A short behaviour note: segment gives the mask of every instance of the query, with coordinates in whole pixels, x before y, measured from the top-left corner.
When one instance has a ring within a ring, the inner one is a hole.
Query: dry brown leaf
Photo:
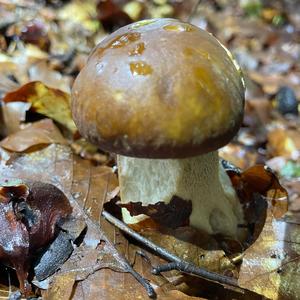
[[[71,274],[65,275],[58,275],[54,277],[52,284],[53,288],[46,292],[45,292],[47,299],[52,300],[61,300],[72,299],[73,287],[75,283],[75,274],[69,273]]]
[[[245,115],[246,113],[245,119],[253,117],[251,118],[255,119],[252,121],[260,124],[256,124],[256,128],[257,126],[267,125],[271,120],[272,103],[268,99],[262,98],[257,98],[250,100],[246,101],[246,105],[245,110],[246,110]],[[255,125],[253,124],[249,124],[249,125],[254,127]]]
[[[170,300],[202,300],[206,300],[206,298],[199,297],[195,297],[189,296],[179,291],[175,290],[171,290],[167,292],[166,293],[163,297],[157,299]]]
[[[28,70],[30,66],[38,62],[43,61],[48,59],[48,54],[42,51],[37,47],[28,43],[27,45],[23,45],[22,49],[13,51],[7,55],[0,53],[0,70],[2,75],[7,78],[7,76],[12,76],[20,84],[12,82],[4,86],[3,87],[3,83],[8,83],[7,79],[6,81],[0,83],[0,90],[7,92],[11,91],[17,88],[21,84],[29,82]]]
[[[8,136],[0,142],[0,146],[9,151],[14,152],[23,152],[33,147],[39,146],[43,146],[54,143],[59,144],[67,144],[67,142],[62,135],[51,119],[45,119],[34,123],[15,133]]]
[[[4,103],[19,102],[25,102],[31,104],[31,110],[44,115],[54,120],[63,125],[67,128],[73,133],[77,131],[76,127],[73,121],[71,116],[70,105],[70,95],[60,90],[48,87],[41,82],[36,81],[27,83],[17,90],[6,94],[3,100]]]
[[[296,95],[299,96],[299,91],[297,86],[298,84],[297,79],[295,85],[292,80],[285,75],[279,74],[266,74],[260,73],[256,71],[250,71],[249,73],[249,77],[255,82],[261,85],[263,90],[266,94],[272,95],[276,93],[282,85],[283,86],[291,86],[291,88],[295,89]],[[289,75],[293,77],[293,74]]]
[[[229,143],[229,144],[219,150],[219,156],[224,159],[230,162],[234,165],[242,169],[244,169],[249,167],[253,165],[256,161],[258,156],[256,152],[247,150],[245,147],[231,143]]]
[[[52,69],[46,61],[40,61],[30,67],[28,71],[29,73],[29,77],[30,81],[40,81],[42,82],[49,87],[52,88],[58,89],[66,93],[70,93],[70,78],[66,76],[64,76],[60,73],[59,72]]]
[[[29,43],[35,45],[45,52],[49,51],[50,43],[50,41],[47,32],[47,27],[45,23],[38,19],[21,24],[21,28],[17,28],[16,33],[19,37],[24,43]]]
[[[297,128],[293,129],[289,129],[282,127],[277,127],[270,130],[268,134],[268,143],[267,147],[270,155],[275,156],[282,156],[286,158],[291,158],[295,159],[299,158],[300,140],[300,130]]]
[[[254,165],[242,172],[238,172],[235,170],[226,170],[231,179],[233,185],[242,203],[244,203],[245,209],[245,217],[249,223],[256,221],[250,219],[258,213],[256,207],[250,208],[257,195],[260,195],[260,200],[262,203],[265,199],[269,201],[269,205],[273,215],[276,218],[281,218],[288,210],[288,194],[285,188],[280,184],[279,180],[272,170],[264,165]]]
[[[44,295],[44,299],[64,299],[69,290],[62,290],[59,285],[65,281],[71,284],[72,280],[85,282],[86,278],[88,285],[89,279],[94,273],[103,278],[103,283],[108,289],[114,289],[112,281],[105,281],[111,276],[117,280],[121,280],[122,284],[118,293],[121,295],[132,286],[132,290],[143,298],[148,297],[143,287],[128,273],[117,273],[128,271],[128,267],[122,258],[117,252],[97,223],[94,221],[99,220],[103,203],[115,196],[118,192],[117,186],[118,182],[111,168],[103,166],[94,166],[87,161],[78,158],[74,158],[69,147],[62,145],[53,144],[41,150],[29,153],[23,154],[10,160],[10,166],[0,165],[0,173],[3,179],[18,178],[36,180],[52,183],[61,189],[71,200],[73,208],[73,214],[78,217],[83,216],[88,226],[83,245],[77,248],[67,262],[61,267],[61,271],[52,277],[53,281],[48,291]],[[84,202],[86,212],[90,214],[93,218],[91,220],[73,198]],[[97,281],[96,286],[98,287],[102,283]],[[118,272],[112,271],[108,268],[119,271]],[[56,276],[61,277],[55,281]],[[113,226],[109,225],[113,230]]]
[[[282,220],[279,221],[274,219],[270,211],[269,211],[266,223],[261,234],[254,244],[249,248],[245,252],[239,275],[239,284],[243,287],[258,293],[270,299],[292,300],[300,299],[300,266],[299,262],[300,258],[300,225],[288,223]]]

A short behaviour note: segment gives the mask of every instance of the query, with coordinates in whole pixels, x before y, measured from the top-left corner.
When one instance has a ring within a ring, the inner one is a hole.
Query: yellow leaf
[[[46,116],[52,119],[61,124],[67,128],[73,133],[77,131],[76,127],[72,119],[70,107],[70,96],[69,94],[57,89],[51,88],[38,81],[30,82],[24,85],[19,89],[9,93],[4,97],[3,101],[6,103],[18,101],[31,103],[31,110]]]

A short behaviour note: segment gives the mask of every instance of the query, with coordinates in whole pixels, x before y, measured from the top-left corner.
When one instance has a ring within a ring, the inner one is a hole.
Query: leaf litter
[[[87,1],[84,5],[75,0],[66,5],[59,1],[48,1],[47,7],[30,0],[17,4],[0,1],[0,12],[0,56],[2,111],[4,121],[1,125],[2,142],[0,170],[3,178],[18,178],[43,181],[53,184],[65,193],[72,205],[74,219],[83,220],[87,227],[83,240],[75,246],[72,254],[56,273],[42,282],[32,281],[42,288],[43,298],[60,299],[64,298],[85,299],[101,297],[105,299],[119,299],[146,298],[145,290],[130,274],[116,271],[129,271],[117,261],[125,258],[133,264],[136,271],[151,282],[161,299],[192,299],[196,297],[228,299],[255,299],[261,295],[273,299],[298,299],[300,292],[297,284],[299,215],[299,161],[297,105],[300,93],[299,87],[300,77],[298,40],[300,23],[294,5],[289,1],[259,2],[257,6],[232,5],[229,1],[215,1],[202,3],[194,10],[198,1],[116,1],[117,12],[126,14],[134,20],[149,17],[177,16],[211,31],[233,52],[243,68],[247,83],[246,110],[243,126],[235,141],[221,149],[221,155],[246,172],[228,170],[237,191],[243,195],[242,199],[255,204],[248,212],[254,223],[253,236],[258,239],[250,241],[247,249],[230,241],[219,240],[215,237],[202,237],[195,246],[195,234],[186,228],[172,232],[159,228],[159,233],[147,228],[141,233],[154,241],[162,242],[168,250],[203,267],[237,279],[240,286],[255,293],[242,294],[212,282],[182,274],[174,270],[155,276],[151,274],[151,267],[168,262],[146,250],[101,217],[103,205],[118,196],[118,181],[113,169],[114,157],[99,151],[65,130],[75,134],[76,130],[70,118],[69,101],[70,82],[82,67],[91,48],[108,33],[101,29],[101,17],[97,11],[96,1]],[[282,217],[287,208],[287,198],[276,178],[263,166],[251,167],[258,163],[268,165],[280,175],[281,182],[288,190],[290,196],[288,212]],[[119,26],[112,10],[108,12],[113,26]],[[1,286],[3,295],[9,295],[6,285]],[[282,87],[292,89],[291,93],[282,93]],[[269,199],[269,204],[256,195],[262,192],[265,200]],[[54,119],[52,123],[43,117]],[[14,14],[17,5],[19,13]]]

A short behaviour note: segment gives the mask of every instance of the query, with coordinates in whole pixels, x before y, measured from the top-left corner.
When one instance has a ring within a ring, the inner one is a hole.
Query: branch
[[[102,215],[105,219],[124,232],[147,247],[167,260],[171,261],[171,263],[165,265],[161,265],[154,268],[152,272],[155,274],[159,274],[161,272],[176,269],[185,273],[196,275],[208,280],[235,287],[240,288],[236,280],[229,277],[224,276],[214,272],[208,271],[193,264],[187,262],[175,255],[170,253],[165,249],[157,245],[146,238],[142,236],[130,228],[124,223],[103,209]]]

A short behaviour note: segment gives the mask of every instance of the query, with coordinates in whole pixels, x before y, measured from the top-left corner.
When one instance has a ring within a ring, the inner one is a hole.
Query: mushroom
[[[123,220],[130,225],[152,218],[165,226],[175,227],[188,224],[209,234],[219,234],[236,238],[239,237],[238,224],[244,223],[242,208],[228,177],[219,162],[217,149],[227,144],[238,131],[243,117],[244,103],[244,85],[240,70],[227,49],[213,36],[195,26],[173,19],[151,19],[137,22],[122,28],[107,37],[97,45],[90,55],[87,63],[76,79],[72,91],[72,111],[74,120],[82,136],[103,149],[117,154],[121,201]]]

